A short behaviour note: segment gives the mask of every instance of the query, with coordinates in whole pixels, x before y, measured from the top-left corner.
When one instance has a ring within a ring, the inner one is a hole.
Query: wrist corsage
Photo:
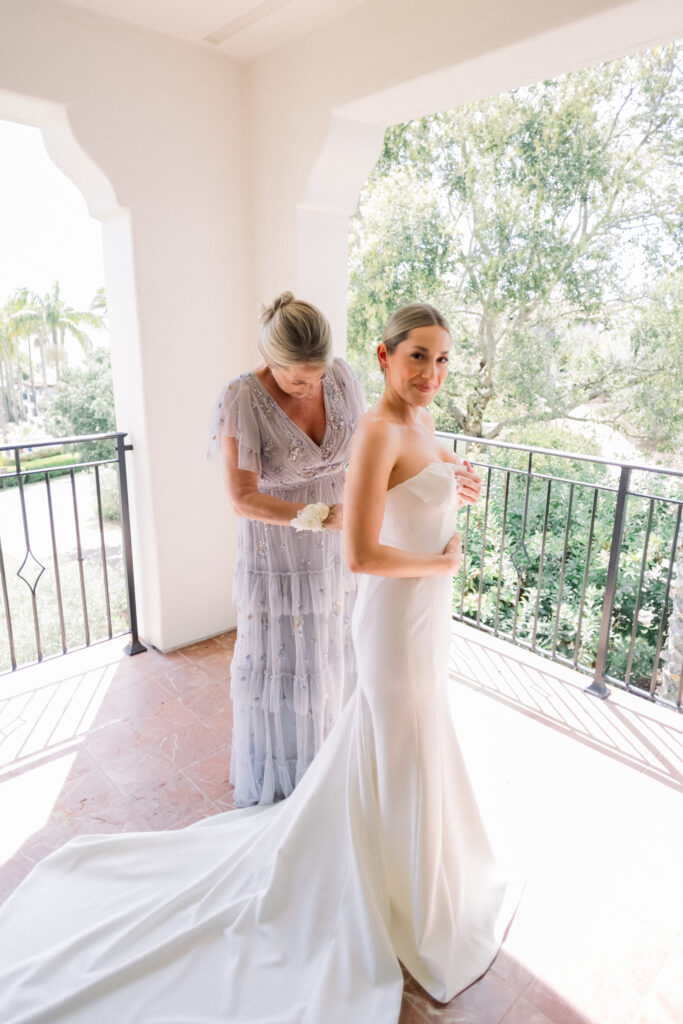
[[[299,532],[305,530],[314,532],[318,532],[324,529],[324,524],[331,514],[333,507],[321,502],[308,504],[298,511],[296,517],[290,521],[290,525]]]

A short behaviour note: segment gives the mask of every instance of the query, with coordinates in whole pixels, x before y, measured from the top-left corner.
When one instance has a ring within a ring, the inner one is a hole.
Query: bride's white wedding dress
[[[0,910],[0,1019],[5,1024],[350,1024],[396,1024],[404,985],[399,960],[425,989],[445,1002],[484,972],[496,954],[510,910],[504,910],[506,887],[497,872],[451,722],[446,690],[452,584],[449,576],[407,579],[362,576],[353,620],[360,685],[294,794],[278,805],[226,812],[180,831],[79,837],[43,861]],[[388,493],[381,542],[411,551],[440,552],[455,528],[456,488],[451,466],[435,462]]]

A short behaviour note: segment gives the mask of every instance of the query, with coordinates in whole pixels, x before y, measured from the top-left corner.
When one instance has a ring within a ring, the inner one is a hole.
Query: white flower
[[[303,509],[299,510],[295,518],[291,520],[290,525],[294,527],[297,531],[307,530],[317,532],[323,530],[323,524],[330,514],[330,506],[321,502],[308,504]]]

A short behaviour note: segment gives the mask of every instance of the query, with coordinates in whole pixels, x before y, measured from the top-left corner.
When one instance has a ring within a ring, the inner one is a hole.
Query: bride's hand
[[[448,572],[453,573],[458,571],[462,562],[462,551],[461,538],[459,533],[455,533],[447,543],[443,553],[447,561],[448,567]]]
[[[480,498],[482,483],[481,479],[472,469],[470,463],[465,460],[462,465],[454,465],[453,469],[458,487],[458,506],[460,507],[466,504],[473,504]]]

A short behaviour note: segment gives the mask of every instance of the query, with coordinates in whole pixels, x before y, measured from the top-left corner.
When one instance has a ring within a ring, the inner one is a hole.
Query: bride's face
[[[403,342],[399,343],[393,353],[388,353],[383,343],[378,348],[378,357],[380,364],[385,370],[385,386],[412,405],[428,406],[445,380],[448,370],[448,359],[452,341],[447,330],[437,325],[430,325],[414,329]]]

